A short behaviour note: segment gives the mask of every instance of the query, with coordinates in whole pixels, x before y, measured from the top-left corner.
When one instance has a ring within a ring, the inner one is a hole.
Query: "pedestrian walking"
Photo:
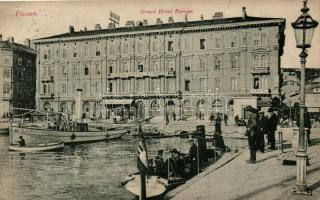
[[[248,138],[248,142],[250,151],[250,159],[249,163],[253,164],[254,163],[256,162],[256,145],[257,127],[257,111],[255,108],[249,107],[248,111],[250,116],[246,127],[246,134]]]
[[[225,126],[228,126],[228,116],[225,112],[224,117],[224,122]]]
[[[238,125],[240,119],[238,115],[239,114],[236,115],[234,121],[235,119],[235,126],[239,126]]]
[[[169,123],[169,113],[167,111],[165,115],[166,125],[170,124]]]
[[[277,129],[277,117],[275,113],[274,113],[272,108],[269,108],[268,111],[269,115],[269,119],[267,120],[268,136],[268,140],[270,143],[270,148],[271,150],[275,150],[276,149],[275,146],[275,133]]]

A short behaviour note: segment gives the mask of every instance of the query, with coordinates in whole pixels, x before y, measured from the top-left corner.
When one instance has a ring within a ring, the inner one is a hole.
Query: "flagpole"
[[[140,193],[139,200],[146,200],[146,171],[144,170],[139,170],[140,172],[140,178],[141,182]],[[145,149],[144,150],[146,151],[146,155],[147,155],[147,151],[145,147],[145,143],[143,134],[141,125],[139,125],[139,136],[142,143]],[[148,159],[146,158],[147,165],[148,165]],[[149,166],[145,166],[147,167]]]

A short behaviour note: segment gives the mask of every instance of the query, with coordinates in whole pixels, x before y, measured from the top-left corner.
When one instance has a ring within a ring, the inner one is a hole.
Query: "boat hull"
[[[64,143],[60,142],[62,143],[53,143],[39,144],[32,146],[21,146],[14,144],[10,144],[8,148],[11,151],[28,152],[48,151],[53,151],[62,150],[64,147]]]
[[[23,127],[24,128],[13,127],[11,133],[12,141],[18,141],[19,136],[22,136],[25,140],[27,144],[32,143],[32,144],[36,143],[57,142],[64,142],[65,144],[86,143],[102,141],[106,141],[120,138],[127,133],[127,130],[98,131],[79,132],[75,131],[59,131],[48,129],[43,128]]]
[[[168,185],[168,181],[165,179],[161,178],[157,176],[148,176],[150,177],[146,178],[146,197],[148,198],[152,198],[157,197],[165,193],[166,192],[166,188]],[[129,179],[126,185],[125,186],[126,190],[137,196],[140,196],[141,186],[141,182],[140,175],[138,174],[136,175],[131,175],[126,179]]]

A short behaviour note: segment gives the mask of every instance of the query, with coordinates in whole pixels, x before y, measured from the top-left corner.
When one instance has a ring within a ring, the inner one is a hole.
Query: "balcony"
[[[158,98],[170,96],[171,97],[178,97],[179,95],[179,93],[175,91],[138,91],[135,91],[131,92],[116,92],[108,93],[106,96],[109,98],[142,98],[147,97],[145,98],[152,97],[158,97]]]
[[[166,75],[162,72],[158,71],[152,71],[148,72],[130,72],[112,73],[108,73],[107,76],[108,79],[121,78],[127,78],[134,77],[138,78],[145,77],[157,77]],[[170,72],[172,73],[169,72],[169,76],[175,76],[175,71]]]
[[[41,82],[53,82],[54,80],[54,76],[45,76],[41,77]]]
[[[54,97],[54,93],[42,93],[41,95],[40,93],[40,98],[43,99],[53,99]]]
[[[252,67],[251,73],[254,74],[269,74],[270,72],[270,67]]]
[[[251,89],[250,92],[252,94],[269,94],[268,89]]]
[[[165,76],[168,77],[175,77],[176,76],[176,72],[174,71],[168,71],[170,72],[166,72]]]

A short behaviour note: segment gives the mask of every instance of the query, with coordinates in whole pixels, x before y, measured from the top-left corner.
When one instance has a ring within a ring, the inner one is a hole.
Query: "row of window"
[[[194,80],[195,84],[196,83],[195,87],[198,87],[193,89],[194,90],[203,91],[207,91],[207,79],[203,78],[198,79],[200,80]],[[237,78],[235,77],[231,77],[230,80],[231,83],[230,88],[232,91],[237,90]],[[220,77],[216,77],[215,79],[214,77],[214,87],[220,89],[221,87],[221,79]],[[186,91],[191,91],[191,80],[185,80],[184,85],[185,92]]]
[[[229,44],[226,44],[226,40],[221,36],[210,39],[209,43],[214,45],[211,47],[218,49],[225,47],[240,47],[241,45],[238,40],[237,35],[230,35],[228,40]],[[141,53],[144,51],[159,52],[162,44],[160,44],[159,40],[155,40],[151,41],[150,51],[148,46],[150,42],[141,41],[141,37],[140,40],[136,40],[136,46],[137,53]],[[75,45],[73,48],[71,53],[67,55],[67,49],[65,46],[62,50],[62,58],[70,57],[91,56],[91,49],[89,45],[84,45],[83,49],[83,53],[80,55],[79,47]],[[132,46],[130,49],[135,48],[135,43],[130,45],[127,41],[122,43],[121,47],[113,43],[109,43],[108,54],[113,55],[120,51],[124,54],[129,53],[129,47]],[[253,46],[265,46],[267,43],[267,35],[264,31],[260,33],[254,33],[253,38]],[[47,59],[49,60],[54,57],[59,57],[59,49],[54,53],[52,50],[45,48],[43,54],[43,59]],[[181,50],[193,50],[192,38],[184,38],[182,43]],[[168,40],[166,46],[166,51],[174,51],[179,50],[179,43],[172,40]],[[207,44],[207,38],[200,38],[198,45],[195,49],[203,50],[208,49]],[[101,46],[95,46],[93,51],[95,56],[101,56]],[[247,34],[243,35],[242,44],[243,45],[247,46]]]
[[[253,67],[268,67],[268,56],[264,54],[259,55],[255,55],[253,58]],[[69,73],[66,66],[61,66],[61,76],[68,76],[68,74],[73,76],[77,76],[79,72],[78,71],[78,65],[72,65]],[[233,70],[239,68],[239,56],[235,55],[230,55],[230,66]],[[222,66],[222,59],[219,55],[214,58],[214,66],[213,66],[215,70],[220,70]],[[43,75],[48,76],[53,76],[53,68],[50,66],[46,67],[46,65],[43,69]],[[184,59],[184,68],[186,72],[192,71],[191,63],[191,59]],[[153,62],[150,67],[149,71],[157,72],[162,70],[160,70],[159,62]],[[200,58],[200,70],[207,70],[207,60],[204,58]],[[122,66],[121,72],[131,72],[128,62],[124,62]],[[90,70],[88,65],[83,66],[83,75],[90,75]],[[99,64],[95,64],[95,74],[100,76],[101,72],[101,68]],[[143,64],[138,64],[136,68],[136,72],[144,72],[145,70]],[[175,71],[174,63],[169,61],[168,66],[168,71]],[[114,66],[108,66],[108,73],[114,73]],[[7,76],[9,72],[5,71],[5,76]]]

